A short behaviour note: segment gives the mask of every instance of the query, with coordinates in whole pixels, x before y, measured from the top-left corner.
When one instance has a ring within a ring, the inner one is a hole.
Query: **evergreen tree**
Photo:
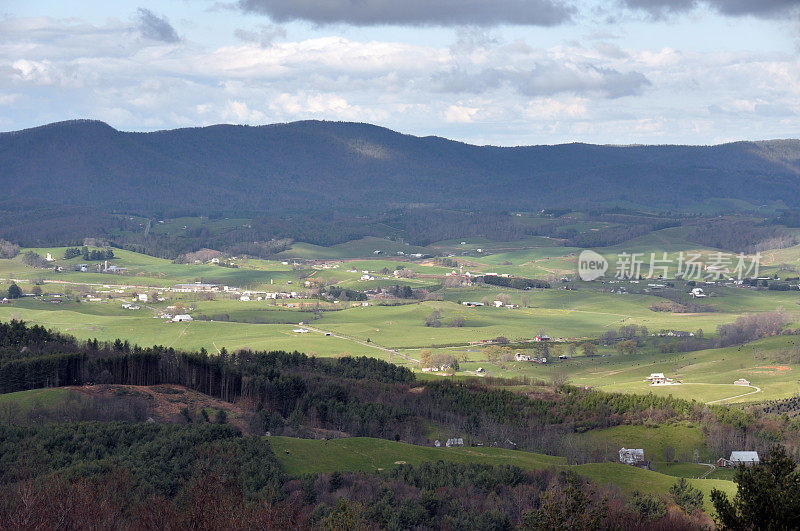
[[[731,500],[722,492],[716,489],[712,490],[711,499],[717,514],[717,521],[722,529],[800,529],[800,473],[797,469],[797,462],[787,454],[783,446],[773,446],[770,456],[762,464],[750,467],[739,466],[734,480],[738,488],[736,496]]]
[[[20,288],[14,283],[12,283],[7,292],[7,298],[12,299],[16,299],[22,297],[22,292]]]

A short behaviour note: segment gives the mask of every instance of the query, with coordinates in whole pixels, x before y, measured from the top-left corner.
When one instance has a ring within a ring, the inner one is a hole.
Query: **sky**
[[[582,142],[605,144],[715,144],[729,141],[800,137],[800,0],[214,0],[18,1],[0,0],[0,131],[16,130],[68,119],[85,118],[101,120],[120,130],[145,131],[226,123],[257,125],[308,119],[367,122],[418,136],[436,135],[476,144],[522,145]]]

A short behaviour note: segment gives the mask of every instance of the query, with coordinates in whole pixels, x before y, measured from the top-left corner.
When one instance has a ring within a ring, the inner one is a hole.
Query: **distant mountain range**
[[[171,213],[274,213],[325,210],[377,212],[403,205],[418,204],[461,210],[536,209],[550,207],[584,208],[621,201],[663,209],[679,209],[721,198],[740,200],[752,205],[781,200],[791,207],[800,207],[800,140],[738,142],[714,146],[603,146],[578,143],[552,146],[506,147],[476,146],[436,137],[415,137],[368,124],[308,121],[254,127],[222,125],[145,133],[121,132],[99,121],[77,120],[0,134],[0,208],[19,206],[83,207],[147,215],[167,215]]]

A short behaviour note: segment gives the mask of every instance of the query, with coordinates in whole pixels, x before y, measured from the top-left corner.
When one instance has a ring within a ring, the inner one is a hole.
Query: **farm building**
[[[547,335],[546,334],[542,334],[534,337],[533,340],[535,342],[539,342],[550,341],[551,338]]]
[[[673,381],[671,378],[667,378],[663,373],[651,373],[650,376],[645,379],[647,381],[652,385],[664,385]]]
[[[190,315],[186,314],[179,314],[172,317],[172,322],[188,322],[193,321],[193,319]]]
[[[517,352],[515,355],[515,360],[518,361],[531,361],[531,356]]]
[[[644,449],[627,449],[623,447],[619,452],[619,459],[621,463],[635,466],[644,465],[645,463]]]
[[[451,438],[446,441],[446,447],[450,448],[451,447],[457,447],[464,446],[464,443],[463,438]]]
[[[197,282],[196,283],[178,284],[172,287],[172,291],[177,292],[181,292],[188,293],[206,291],[219,291],[219,285],[215,284],[209,284]]]
[[[757,452],[753,451],[732,451],[729,459],[721,458],[717,460],[717,466],[722,467],[735,467],[740,465],[751,466],[759,464],[760,460]]]
[[[739,380],[734,381],[734,385],[750,386],[750,381],[747,380],[743,378],[737,379]]]

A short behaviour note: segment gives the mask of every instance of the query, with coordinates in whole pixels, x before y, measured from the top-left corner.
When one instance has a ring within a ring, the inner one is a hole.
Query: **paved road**
[[[709,463],[700,463],[702,464],[710,467],[708,471],[701,475],[698,479],[705,479],[712,473],[717,469],[716,465]]]
[[[707,402],[707,404],[712,404],[722,402],[739,398],[760,392],[761,390],[758,386],[749,385],[741,387],[749,387],[755,389],[749,392],[730,397],[725,398]],[[728,385],[726,384],[703,384],[706,385]]]
[[[333,337],[357,343],[364,346],[386,352],[392,355],[396,355],[409,361],[415,363],[419,363],[419,360],[412,358],[393,349],[382,347],[371,342],[367,342],[350,337],[344,336],[328,330],[323,330],[307,325],[301,325],[305,328],[311,331],[322,334],[329,334]]]

